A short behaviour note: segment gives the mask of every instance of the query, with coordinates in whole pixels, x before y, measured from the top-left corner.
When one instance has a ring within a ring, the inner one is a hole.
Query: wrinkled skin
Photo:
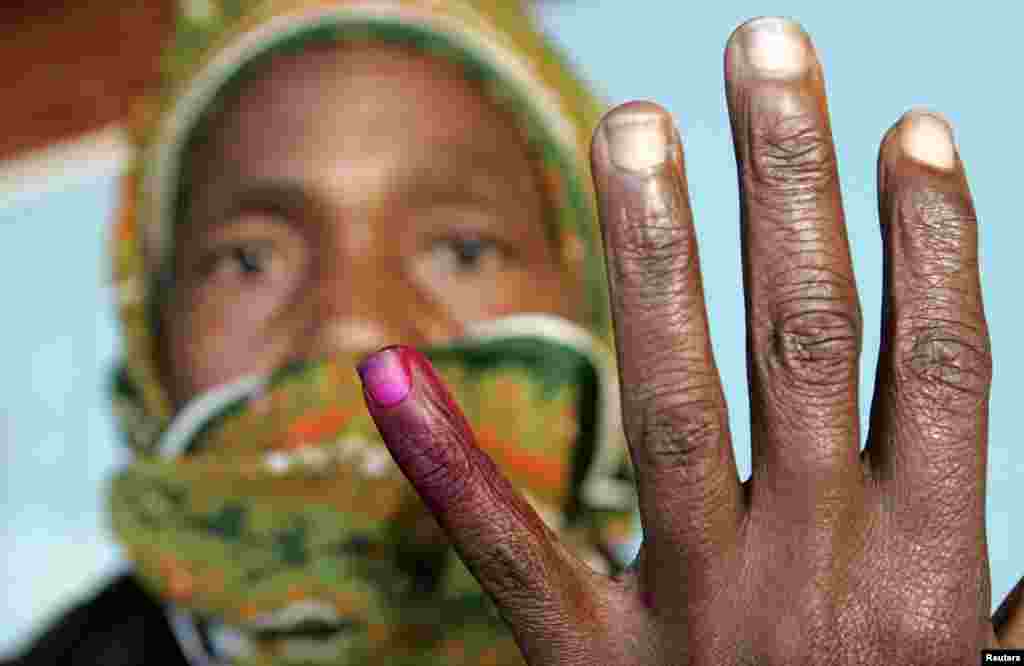
[[[618,352],[624,422],[635,468],[645,537],[638,558],[624,573],[610,578],[591,571],[563,547],[475,444],[462,416],[421,355],[409,347],[389,347],[374,357],[412,384],[405,402],[387,407],[375,403],[367,375],[367,403],[394,456],[509,623],[530,665],[824,664],[973,664],[983,648],[1024,646],[1018,587],[990,619],[990,584],[984,521],[988,401],[992,364],[979,280],[976,215],[963,168],[943,119],[920,112],[907,113],[883,138],[878,161],[879,209],[885,256],[883,334],[867,447],[861,455],[857,381],[862,322],[844,222],[822,71],[808,37],[793,23],[761,18],[739,27],[725,49],[726,88],[739,172],[752,429],[753,477],[741,484],[732,453],[727,408],[711,348],[681,146],[668,114],[656,104],[636,101],[611,110],[595,132],[592,157],[601,213]],[[805,62],[796,72],[758,69],[751,45],[771,32],[788,35],[789,62]],[[662,154],[656,150],[659,135],[670,144]]]

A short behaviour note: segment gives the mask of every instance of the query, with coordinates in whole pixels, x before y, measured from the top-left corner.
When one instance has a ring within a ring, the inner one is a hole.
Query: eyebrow
[[[293,179],[267,179],[241,180],[235,181],[217,192],[207,205],[196,208],[192,207],[185,223],[209,230],[228,224],[231,220],[244,211],[255,210],[278,213],[273,219],[279,219],[284,223],[292,223],[297,218],[319,208],[322,203],[300,182]]]
[[[282,213],[282,217],[287,218],[295,217],[300,213],[307,213],[320,207],[320,203],[315,195],[299,181],[291,179],[259,179],[245,182],[231,189],[227,199],[227,204],[217,217],[222,219],[232,217],[246,210],[256,209],[271,212]]]
[[[498,208],[507,202],[521,199],[527,193],[520,183],[510,187],[508,174],[504,172],[502,163],[495,164],[492,154],[478,149],[471,145],[445,146],[399,168],[395,191],[417,198],[419,188],[433,199],[449,196],[457,200],[468,200]],[[459,178],[453,178],[449,174],[461,174]]]

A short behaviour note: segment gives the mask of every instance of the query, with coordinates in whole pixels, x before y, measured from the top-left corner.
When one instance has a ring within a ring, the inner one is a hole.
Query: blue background
[[[746,478],[750,468],[736,180],[722,81],[722,48],[732,29],[747,18],[767,13],[795,16],[811,33],[825,67],[849,230],[865,320],[861,405],[865,424],[878,345],[881,256],[875,197],[875,161],[881,135],[906,109],[920,104],[943,112],[953,121],[977,205],[980,226],[982,278],[996,361],[992,402],[987,520],[995,606],[1024,571],[1024,560],[1015,556],[1024,541],[1012,528],[1011,511],[1024,476],[1024,453],[1015,443],[1020,427],[1016,410],[1024,362],[1020,349],[1018,260],[1024,234],[1014,202],[1020,191],[1017,156],[1023,148],[1016,120],[1024,102],[1015,65],[1023,13],[1019,4],[895,2],[710,2],[693,9],[669,0],[581,2],[550,2],[542,11],[543,19],[587,76],[615,103],[638,97],[656,99],[674,113],[684,140],[716,354],[726,386],[741,473]],[[0,606],[0,654],[9,651],[74,597],[87,591],[120,563],[106,536],[100,491],[120,457],[102,389],[118,345],[106,277],[104,245],[115,193],[114,170],[109,165],[44,193],[0,191],[0,279],[7,301],[4,337],[0,350],[0,434],[6,478],[0,532],[5,567]]]

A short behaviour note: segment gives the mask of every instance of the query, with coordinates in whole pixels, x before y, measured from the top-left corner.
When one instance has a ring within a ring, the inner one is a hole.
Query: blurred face
[[[286,362],[338,352],[363,352],[391,343],[436,345],[459,334],[467,323],[522,311],[547,312],[571,318],[578,312],[579,286],[564,273],[547,229],[548,206],[525,142],[511,120],[481,97],[448,63],[392,46],[323,47],[276,60],[259,79],[248,82],[239,97],[213,117],[186,162],[194,183],[186,223],[177,230],[174,286],[163,311],[165,368],[177,406],[205,389],[246,374],[272,371]]]

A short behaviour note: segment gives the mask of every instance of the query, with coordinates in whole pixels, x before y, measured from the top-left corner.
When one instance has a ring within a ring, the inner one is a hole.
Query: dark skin
[[[591,570],[562,545],[475,444],[464,420],[422,355],[404,345],[379,352],[380,378],[412,385],[404,402],[384,407],[374,401],[367,376],[367,403],[391,451],[508,622],[529,664],[971,664],[983,648],[1024,646],[1019,584],[992,618],[984,517],[988,403],[992,363],[978,271],[977,220],[965,173],[945,120],[924,112],[908,113],[884,135],[878,159],[879,211],[885,253],[883,334],[866,451],[859,453],[858,385],[862,319],[848,245],[822,71],[810,40],[798,25],[779,19],[760,19],[743,24],[730,38],[725,55],[726,90],[739,172],[752,431],[752,477],[741,483],[732,452],[727,409],[711,346],[681,145],[667,111],[652,103],[632,102],[609,111],[594,134],[592,157],[609,273],[626,432],[637,477],[644,541],[636,561],[623,574],[608,578]]]
[[[186,162],[195,182],[187,219],[177,233],[173,288],[163,310],[163,365],[176,407],[207,389],[246,374],[268,372],[288,362],[336,353],[368,352],[396,338],[417,345],[438,344],[458,335],[466,324],[518,312],[546,312],[572,319],[582,310],[580,286],[564,268],[557,245],[548,235],[548,204],[534,160],[514,123],[467,82],[454,65],[397,47],[381,45],[321,45],[276,60],[209,121]]]

